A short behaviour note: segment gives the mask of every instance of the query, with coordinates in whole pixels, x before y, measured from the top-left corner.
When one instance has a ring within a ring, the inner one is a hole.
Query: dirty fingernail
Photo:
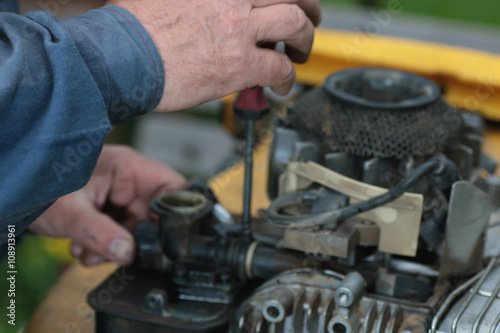
[[[82,246],[78,244],[74,243],[71,245],[70,254],[75,258],[79,258],[82,254],[84,250]]]
[[[90,253],[85,257],[83,261],[84,261],[85,265],[89,266],[93,266],[101,263],[106,261],[106,259],[101,256],[96,254]]]
[[[109,247],[109,249],[111,256],[120,262],[123,263],[130,261],[131,259],[132,254],[133,250],[133,245],[131,241],[132,240],[121,238],[115,238],[111,243]]]

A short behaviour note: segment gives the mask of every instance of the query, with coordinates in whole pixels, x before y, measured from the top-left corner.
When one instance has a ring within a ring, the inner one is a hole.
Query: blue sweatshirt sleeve
[[[107,6],[66,20],[59,20],[47,12],[33,12],[21,15],[0,12],[0,244],[6,241],[7,225],[16,225],[17,234],[23,230],[58,198],[83,187],[91,176],[102,148],[104,138],[114,125],[151,111],[157,106],[163,92],[164,74],[161,58],[150,36],[135,17],[121,7]]]

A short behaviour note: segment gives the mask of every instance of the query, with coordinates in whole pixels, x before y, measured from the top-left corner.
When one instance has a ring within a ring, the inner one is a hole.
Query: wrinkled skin
[[[320,23],[321,14],[318,0],[203,0],[171,1],[149,0],[139,2],[135,0],[110,0],[108,4],[118,5],[130,11],[144,26],[153,38],[162,58],[165,70],[166,82],[162,98],[156,110],[161,111],[171,111],[183,109],[224,96],[233,92],[258,85],[271,87],[278,94],[287,94],[295,80],[295,71],[291,61],[302,63],[306,61],[311,50],[314,34],[314,26]],[[287,55],[258,46],[262,43],[284,41],[287,46]]]
[[[149,201],[154,197],[160,194],[185,188],[186,183],[183,177],[168,167],[158,162],[146,158],[126,146],[105,146],[98,161],[95,171],[86,186],[79,190],[60,198],[31,225],[29,229],[34,232],[43,235],[53,237],[67,237],[73,240],[71,253],[87,265],[93,265],[107,260],[111,260],[123,265],[129,264],[133,259],[135,245],[130,231],[141,221],[155,219],[151,214],[149,208]]]

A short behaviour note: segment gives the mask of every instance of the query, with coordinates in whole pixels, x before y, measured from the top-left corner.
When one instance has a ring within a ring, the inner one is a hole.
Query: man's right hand
[[[144,26],[154,40],[162,58],[165,72],[165,87],[157,111],[174,111],[194,106],[252,86],[270,86],[277,93],[283,95],[289,91],[295,80],[295,72],[292,62],[302,63],[306,61],[310,53],[314,35],[314,27],[319,24],[321,17],[320,8],[318,0],[189,0],[173,1],[151,0],[110,0],[108,4],[118,5],[130,11]],[[273,50],[260,47],[263,43],[282,41],[286,43],[286,55]]]

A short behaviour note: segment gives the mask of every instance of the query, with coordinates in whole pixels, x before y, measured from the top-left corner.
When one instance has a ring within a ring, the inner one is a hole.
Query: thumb
[[[104,258],[114,261],[121,265],[125,265],[129,264],[133,261],[135,249],[135,245],[132,235],[124,228],[116,222],[109,216],[98,211],[93,207],[78,217],[78,220],[72,225],[75,227],[68,230],[70,238],[77,244],[81,245],[84,249]]]

